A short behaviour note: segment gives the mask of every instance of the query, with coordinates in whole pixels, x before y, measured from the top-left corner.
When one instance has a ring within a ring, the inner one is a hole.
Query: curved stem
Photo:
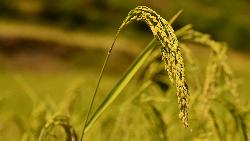
[[[83,129],[81,135],[80,141],[84,140],[83,139],[84,133],[86,132],[84,132],[86,128],[86,126],[91,110],[93,106],[94,101],[99,88],[102,77],[105,69],[107,65],[107,63],[109,59],[113,48],[115,43],[118,36],[118,34],[116,34],[115,38],[107,54],[104,62],[102,66],[102,67],[98,80],[97,85],[94,91],[94,92],[90,105],[88,109],[86,118],[85,119]]]

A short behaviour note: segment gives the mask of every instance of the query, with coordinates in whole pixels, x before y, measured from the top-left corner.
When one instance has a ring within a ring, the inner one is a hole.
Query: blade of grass
[[[169,21],[169,24],[172,25],[174,21],[178,18],[183,11],[184,10],[179,10],[174,16],[173,15]]]
[[[83,134],[87,131],[100,116],[115,99],[125,87],[128,84],[135,74],[143,64],[149,56],[150,55],[153,48],[155,47],[154,44],[156,40],[157,39],[153,39],[131,65],[120,80],[113,88],[105,99],[103,103],[101,103],[101,104],[94,113],[92,117],[91,117],[89,121],[87,121],[86,127]]]
[[[223,141],[222,133],[220,132],[220,128],[219,123],[216,119],[214,111],[211,109],[210,108],[209,113],[211,117],[215,132],[219,141]]]

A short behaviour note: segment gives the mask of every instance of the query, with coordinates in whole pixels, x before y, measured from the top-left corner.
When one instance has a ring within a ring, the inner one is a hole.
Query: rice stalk
[[[69,117],[67,116],[62,115],[58,115],[54,117],[51,121],[46,124],[42,130],[40,135],[39,137],[39,141],[46,141],[52,138],[56,137],[57,136],[52,134],[54,128],[55,129],[57,127],[62,127],[66,135],[66,139],[64,140],[69,141],[77,141],[77,137],[76,133],[74,129],[71,125],[69,121]]]
[[[234,102],[235,108],[241,104],[239,100],[239,93],[238,93],[236,80],[232,70],[228,64],[227,59],[226,50],[227,52],[227,47],[225,43],[218,42],[211,39],[210,35],[206,34],[193,30],[191,25],[187,25],[177,31],[176,34],[180,40],[180,46],[186,44],[184,43],[191,42],[196,43],[209,47],[212,52],[209,58],[208,63],[206,69],[206,73],[205,81],[203,85],[202,94],[203,92],[202,99],[202,104],[206,107],[201,107],[202,111],[204,111],[203,115],[207,113],[211,116],[217,136],[219,140],[224,140],[224,135],[220,131],[221,126],[217,120],[217,118],[211,108],[213,108],[211,103],[207,103],[219,99],[215,94],[219,94],[226,90],[226,92],[230,93],[234,98]],[[238,126],[237,132],[240,130],[241,140],[246,140],[247,136],[245,128],[244,120],[243,120],[237,115],[233,115],[236,113],[231,113],[234,119],[234,123]],[[224,122],[225,128],[228,126]],[[224,106],[226,109],[227,107],[225,104]],[[184,50],[184,56],[186,53]],[[198,97],[194,99],[197,100]]]
[[[110,140],[114,141],[117,140],[136,140],[155,141],[166,141],[166,127],[161,115],[157,109],[150,104],[148,103],[144,103],[142,104],[137,102],[138,97],[132,101],[129,102],[122,105],[120,111],[114,124],[114,126],[111,133]],[[133,114],[130,113],[135,113]]]
[[[142,64],[150,54],[152,50],[150,46],[154,43],[152,41],[142,54],[145,56],[141,57],[139,56],[137,60],[131,66],[122,78],[117,84],[111,91],[108,96],[104,101],[99,107],[88,122],[88,118],[93,102],[95,96],[104,70],[109,57],[114,46],[114,44],[121,30],[126,26],[133,21],[142,21],[146,23],[150,28],[155,38],[159,40],[162,46],[161,51],[162,55],[162,59],[165,63],[165,68],[168,72],[169,78],[173,84],[175,82],[180,112],[179,116],[183,123],[184,127],[188,127],[188,111],[187,113],[188,105],[188,101],[187,97],[189,95],[184,73],[184,66],[183,59],[181,55],[181,51],[178,45],[178,41],[174,33],[174,31],[170,24],[153,10],[145,6],[139,6],[134,9],[130,11],[128,15],[122,23],[116,35],[111,47],[108,52],[108,54],[106,58],[95,90],[94,95],[89,108],[85,122],[81,139],[82,141],[83,134],[91,127],[93,123],[101,114],[107,107],[119,94]]]
[[[210,108],[209,113],[209,114],[211,117],[215,132],[217,136],[218,140],[223,141],[222,133],[221,133],[220,129],[219,124],[216,117],[215,118],[215,114]]]
[[[58,126],[63,128],[66,134],[67,141],[76,141],[77,139],[77,137],[75,131],[70,122],[70,117],[72,116],[73,110],[73,106],[77,97],[79,94],[79,88],[83,82],[81,78],[80,78],[71,83],[71,84],[66,91],[66,98],[60,103],[59,110],[54,114],[53,118],[49,120],[43,128],[40,134],[39,141],[45,140],[46,136],[49,136],[50,132],[53,131],[54,128]]]
[[[165,63],[165,68],[168,72],[169,78],[173,84],[175,80],[176,89],[177,93],[180,112],[179,116],[183,123],[185,127],[188,127],[187,119],[188,111],[187,113],[188,105],[188,100],[187,98],[189,94],[188,89],[185,78],[183,58],[182,57],[180,48],[178,44],[178,41],[173,29],[169,23],[163,18],[150,8],[143,6],[138,6],[138,7],[131,11],[129,13],[127,17],[123,22],[121,26],[118,31],[118,35],[120,31],[120,30],[133,21],[144,21],[150,28],[153,34],[160,42],[162,46],[161,50],[162,56],[162,58]]]
[[[182,38],[184,42],[188,41],[198,43],[202,45],[208,46],[212,51],[206,70],[206,77],[204,85],[203,94],[207,96],[213,94],[211,93],[216,93],[214,92],[216,85],[216,83],[221,83],[217,81],[219,80],[222,75],[224,77],[225,83],[228,87],[228,89],[232,95],[236,98],[236,102],[239,101],[239,95],[237,91],[237,84],[232,70],[229,66],[227,62],[227,55],[226,57],[227,46],[223,43],[217,42],[211,39],[210,35],[199,32],[194,30],[187,26],[185,30],[181,33],[178,34],[182,34]]]
[[[166,137],[167,128],[162,116],[160,112],[156,107],[149,103],[143,105],[142,106],[145,116],[151,124],[149,125],[152,125],[152,128],[154,132],[154,136],[155,135],[157,140],[160,141],[167,141],[167,135]]]
[[[242,141],[246,141],[248,140],[247,129],[247,121],[245,119],[246,116],[245,116],[243,111],[237,107],[239,105],[236,105],[236,104],[229,101],[225,99],[223,100],[219,100],[215,101],[223,105],[226,110],[229,111],[229,112],[233,118],[234,120],[235,125],[236,123],[236,131],[235,129],[234,134],[239,133],[240,138]]]

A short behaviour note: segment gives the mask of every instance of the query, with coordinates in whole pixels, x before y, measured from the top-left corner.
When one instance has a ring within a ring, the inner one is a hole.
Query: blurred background
[[[118,27],[121,22],[122,18],[124,18],[129,10],[138,5],[146,5],[158,11],[163,17],[168,18],[180,9],[185,11],[175,24],[176,27],[189,23],[193,24],[198,30],[212,34],[214,38],[220,40],[228,42],[230,46],[236,50],[249,51],[249,43],[247,40],[250,36],[250,28],[248,25],[250,24],[249,11],[249,0],[228,1],[220,0],[216,1],[212,0],[190,0],[186,1],[162,0],[123,0],[119,1],[113,0],[55,0],[52,2],[48,0],[1,0],[0,5],[1,12],[0,15],[2,20],[10,20],[13,22],[22,22],[36,24],[51,25],[65,29],[77,31],[80,28],[88,29],[94,31],[99,31],[111,30],[112,33]],[[142,26],[137,26],[136,30],[143,32],[146,31],[140,27]]]
[[[2,119],[7,115],[20,115],[24,118],[28,116],[32,110],[32,103],[30,99],[27,95],[27,88],[41,97],[51,97],[56,104],[62,100],[66,90],[76,79],[83,78],[80,100],[85,101],[79,105],[83,107],[87,106],[95,86],[99,72],[107,51],[113,40],[116,32],[119,26],[129,11],[139,5],[145,5],[152,8],[167,20],[182,8],[183,12],[178,18],[173,25],[175,30],[187,24],[192,24],[195,29],[205,33],[209,33],[215,40],[224,41],[229,45],[229,61],[239,80],[241,96],[243,100],[249,101],[250,69],[250,65],[249,61],[250,57],[250,13],[249,9],[250,5],[250,0],[52,0],[0,0],[0,97],[0,119]],[[100,92],[98,96],[102,98],[112,87],[128,66],[143,48],[153,37],[150,31],[145,24],[141,23],[130,24],[122,33],[118,40],[106,72]],[[206,49],[194,48],[194,52],[199,52],[194,56],[202,57]],[[0,127],[0,139],[5,139],[9,136],[1,132],[4,127]],[[79,111],[86,112],[86,108],[79,108]]]

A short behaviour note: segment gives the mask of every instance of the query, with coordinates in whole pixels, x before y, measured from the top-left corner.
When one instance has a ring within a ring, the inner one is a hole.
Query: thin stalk
[[[94,92],[90,105],[88,109],[86,118],[85,119],[83,128],[80,140],[81,141],[83,140],[84,133],[86,126],[91,110],[93,106],[94,101],[99,88],[102,77],[105,69],[107,65],[107,63],[109,59],[113,48],[118,36],[118,33],[117,33],[113,42],[107,54],[101,70],[98,80],[97,85],[94,91]]]
[[[107,108],[115,99],[120,93],[124,88],[130,81],[149,56],[151,53],[154,47],[155,47],[154,44],[156,40],[157,39],[153,39],[131,65],[120,80],[113,88],[105,99],[100,105],[95,112],[89,121],[87,121],[86,126],[84,129],[82,134],[84,134],[93,124]]]

